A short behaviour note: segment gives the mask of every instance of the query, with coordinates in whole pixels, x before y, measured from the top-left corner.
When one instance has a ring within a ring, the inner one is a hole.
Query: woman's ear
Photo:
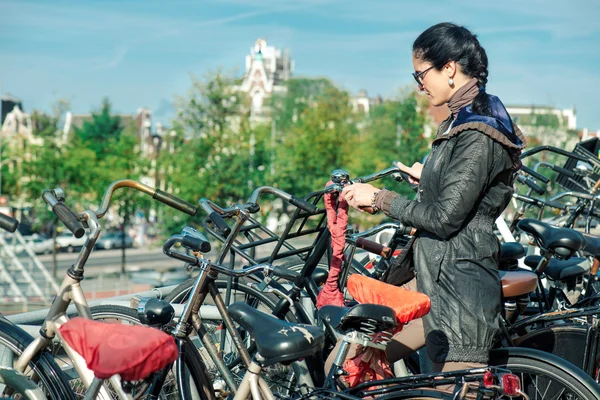
[[[448,78],[454,78],[455,75],[457,71],[457,65],[456,61],[449,61],[444,67],[444,72],[447,74]]]

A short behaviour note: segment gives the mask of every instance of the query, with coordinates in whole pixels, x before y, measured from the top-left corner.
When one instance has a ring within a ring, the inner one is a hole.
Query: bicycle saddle
[[[502,296],[505,298],[518,297],[532,292],[536,289],[538,280],[536,274],[530,271],[520,270],[515,271],[499,271],[499,275],[502,283]]]
[[[550,259],[549,263],[544,272],[546,276],[553,280],[561,280],[572,277],[582,275],[588,272],[590,268],[590,263],[586,258],[574,257],[568,260]],[[542,256],[531,255],[525,258],[524,263],[528,266],[535,269],[542,258]]]
[[[584,255],[589,256],[596,257],[600,256],[600,237],[591,236],[586,234],[584,237],[586,242],[585,247],[581,250],[583,250]]]
[[[324,334],[319,327],[309,325],[289,323],[257,310],[246,303],[238,302],[228,307],[228,311],[232,319],[249,332],[254,339],[259,353],[265,360],[260,363],[265,366],[281,362],[290,362],[300,358],[312,355],[324,347]]]
[[[375,324],[375,331],[380,331],[393,329],[397,326],[395,311],[391,308],[383,305],[367,304],[358,304],[352,307],[344,307],[329,305],[324,306],[318,311],[321,318],[330,323],[334,329],[338,329],[344,332],[351,330],[356,330],[361,331],[362,324]]]
[[[173,337],[159,330],[148,327],[106,323],[80,317],[76,317],[63,324],[59,329],[62,339],[79,354],[84,358],[89,369],[93,371],[95,376],[100,379],[107,379],[114,375],[119,374],[124,381],[133,381],[143,379],[152,373],[165,367],[176,360],[178,356],[178,349]]]
[[[580,233],[574,230],[566,228],[558,228],[534,219],[522,219],[517,225],[519,229],[533,236],[540,247],[551,252],[552,254],[561,259],[567,259],[573,256],[576,252],[584,247],[586,242],[584,236]]]
[[[516,242],[510,242],[506,243],[502,243],[501,246],[500,259],[500,263],[504,263],[517,260],[525,256],[525,251],[523,247],[520,243]]]

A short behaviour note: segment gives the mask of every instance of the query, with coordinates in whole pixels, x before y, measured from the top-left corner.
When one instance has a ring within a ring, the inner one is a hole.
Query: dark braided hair
[[[455,61],[460,65],[462,72],[466,75],[477,79],[480,91],[472,103],[472,108],[475,113],[489,116],[491,113],[488,98],[485,92],[488,75],[488,59],[485,51],[474,34],[464,27],[449,23],[439,23],[429,28],[419,35],[413,45],[413,53],[416,58],[431,63],[437,70],[441,70],[448,62]]]

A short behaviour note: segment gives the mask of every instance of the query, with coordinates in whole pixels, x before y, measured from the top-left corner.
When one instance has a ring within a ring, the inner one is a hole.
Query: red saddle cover
[[[349,278],[347,284],[348,291],[358,303],[363,303],[384,305],[394,309],[399,326],[398,332],[403,325],[414,319],[420,318],[428,313],[430,309],[430,300],[427,295],[382,282],[359,274],[352,274]]]
[[[143,379],[152,373],[163,368],[177,359],[178,355],[178,349],[173,337],[159,330],[149,327],[107,323],[77,317],[60,326],[60,333],[64,340],[78,353],[84,358],[89,369],[93,371],[96,377],[100,379],[107,379],[114,375],[119,374],[124,381],[133,381]]]
[[[347,284],[348,291],[358,303],[385,305],[395,310],[398,325],[396,332],[400,331],[405,324],[414,319],[420,318],[428,313],[430,309],[430,300],[428,296],[418,292],[412,291],[396,286],[384,283],[375,279],[358,274],[354,274],[349,277]],[[344,370],[348,373],[344,377],[350,386],[354,387],[359,383],[377,379],[385,379],[393,376],[383,350],[361,347],[355,356],[344,360]]]

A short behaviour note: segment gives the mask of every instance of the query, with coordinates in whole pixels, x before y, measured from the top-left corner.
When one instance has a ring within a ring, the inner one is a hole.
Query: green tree
[[[276,144],[276,166],[275,182],[283,189],[301,198],[311,192],[321,189],[329,179],[332,170],[338,168],[347,168],[352,162],[350,145],[357,131],[348,93],[337,88],[330,82],[323,79],[312,80],[302,79],[297,81],[291,80],[288,84],[289,90],[287,94],[275,100],[274,117],[278,124],[278,134],[280,138]]]
[[[74,127],[74,134],[89,148],[94,151],[99,159],[101,159],[111,154],[112,150],[111,146],[114,141],[119,139],[124,128],[120,117],[111,115],[111,105],[109,100],[105,98],[102,103],[100,111],[91,114],[91,121],[85,121],[82,127]]]
[[[395,98],[373,106],[365,120],[359,135],[355,139],[355,144],[351,147],[355,150],[352,157],[354,161],[353,167],[356,174],[360,175],[372,173],[392,166],[392,161],[401,161],[409,166],[417,161],[421,161],[424,155],[428,153],[430,148],[430,141],[423,137],[425,118],[421,110],[426,108],[419,104],[417,96],[413,91],[399,95]],[[411,196],[412,192],[406,184],[395,184],[388,180],[385,185],[403,194]]]
[[[169,166],[168,184],[177,195],[191,202],[195,202],[200,198],[205,197],[225,207],[232,203],[245,202],[251,190],[264,183],[269,170],[266,145],[267,127],[252,127],[249,122],[249,103],[246,95],[234,89],[235,80],[219,71],[200,80],[194,78],[191,88],[186,96],[180,97],[176,103],[178,117],[174,122],[175,137],[169,138],[170,144],[175,151],[162,151],[159,164]],[[165,222],[171,225],[167,228],[172,231],[192,220],[165,209]],[[194,222],[198,224],[198,217]]]

